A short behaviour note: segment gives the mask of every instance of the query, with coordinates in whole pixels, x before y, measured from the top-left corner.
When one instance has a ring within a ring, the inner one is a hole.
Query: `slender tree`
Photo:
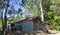
[[[40,5],[41,17],[41,21],[44,22],[44,18],[43,9],[43,5],[42,4],[43,0],[40,1]]]
[[[43,9],[44,5],[44,0],[40,0],[40,7],[41,19],[41,23],[42,23],[41,27],[43,27],[42,30],[47,32],[50,33],[48,30],[49,30],[47,27],[45,22],[44,21],[44,7]]]
[[[5,10],[3,13],[2,25],[3,33],[5,35],[7,35],[7,17],[6,16],[9,4],[9,0],[5,0],[7,1],[4,11]]]

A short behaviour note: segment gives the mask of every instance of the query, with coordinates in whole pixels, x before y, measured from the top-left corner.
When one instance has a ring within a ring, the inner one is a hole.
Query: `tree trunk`
[[[41,0],[40,2],[40,6],[41,18],[41,23],[40,23],[42,30],[48,32],[49,33],[45,23],[44,22],[44,12],[43,14],[44,10],[43,11],[44,4],[44,0]]]
[[[4,35],[7,35],[7,19],[6,14],[8,9],[9,1],[10,0],[7,0],[7,2],[3,13],[2,20],[2,31]]]
[[[41,17],[41,22],[44,22],[44,19],[43,8],[42,2],[43,0],[40,1],[40,5]]]

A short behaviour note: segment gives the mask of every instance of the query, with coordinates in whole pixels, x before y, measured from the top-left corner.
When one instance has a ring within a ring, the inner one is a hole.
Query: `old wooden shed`
[[[28,17],[30,18],[20,19],[20,20],[13,23],[11,23],[10,27],[12,28],[9,30],[14,31],[20,31],[25,32],[29,32],[40,29],[40,26],[38,20],[40,19],[37,17]]]

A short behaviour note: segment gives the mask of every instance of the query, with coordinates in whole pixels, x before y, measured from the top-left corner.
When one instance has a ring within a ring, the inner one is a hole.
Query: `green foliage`
[[[2,8],[2,0],[0,0],[0,8]]]
[[[23,11],[19,8],[17,13],[19,14]]]
[[[50,23],[52,28],[55,29],[60,30],[60,26],[59,28],[60,24],[60,16],[57,16],[59,15],[55,13],[54,15],[54,12],[48,12],[46,16],[45,15],[45,19],[46,23]]]
[[[49,2],[46,8],[46,10],[47,12],[45,12],[45,22],[51,24],[51,27],[52,29],[57,29],[57,30],[60,30],[60,15],[59,15],[60,13],[59,11],[60,11],[60,9],[57,2],[56,1],[53,1],[54,3],[50,2],[51,3],[51,5],[49,5]],[[48,6],[49,8],[47,8]],[[52,1],[52,0],[51,0]],[[49,6],[48,5],[49,5]],[[48,9],[49,9],[49,10]],[[48,10],[48,11],[47,11]]]
[[[25,2],[22,2],[23,5],[19,4],[22,6],[24,5],[25,6],[26,4],[26,8],[25,12],[29,12],[35,16],[37,16],[39,14],[40,16],[40,9],[39,11],[40,7],[39,6],[40,0],[21,0]]]

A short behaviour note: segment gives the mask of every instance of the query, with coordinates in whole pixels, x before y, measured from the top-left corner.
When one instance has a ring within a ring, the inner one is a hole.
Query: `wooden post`
[[[33,30],[36,31],[36,20],[33,20]]]

